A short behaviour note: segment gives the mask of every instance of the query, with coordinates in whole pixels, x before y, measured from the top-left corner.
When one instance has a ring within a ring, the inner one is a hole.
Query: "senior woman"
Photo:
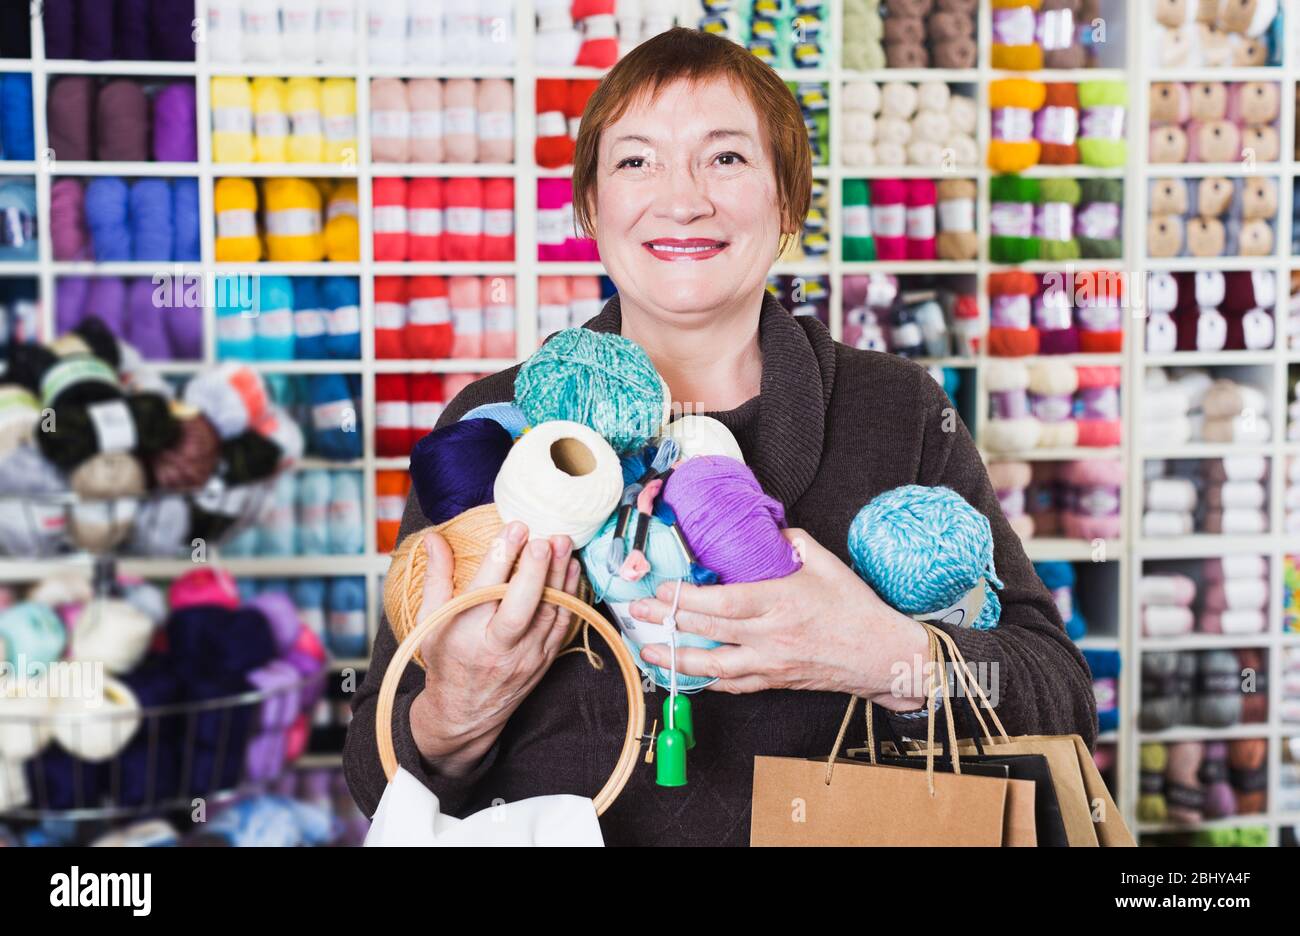
[[[906,484],[947,485],[961,494],[991,520],[997,570],[1004,583],[1000,624],[988,632],[947,627],[970,664],[989,664],[1000,717],[1012,733],[1079,733],[1092,745],[1096,710],[1087,667],[1000,508],[977,450],[944,392],[922,367],[899,357],[839,345],[816,319],[793,317],[764,287],[784,240],[799,233],[811,196],[810,152],[799,106],[773,70],[727,39],[678,28],[642,43],[609,72],[587,104],[576,146],[573,176],[576,221],[593,237],[618,293],[585,328],[627,336],[645,349],[678,402],[709,413],[731,429],[765,492],[782,502],[804,565],[779,581],[681,588],[678,627],[721,641],[722,648],[679,650],[678,670],[719,679],[694,701],[697,736],[686,787],[658,788],[652,767],[638,770],[600,822],[608,844],[748,844],[754,755],[827,756],[850,694],[880,703],[903,734],[924,702],[908,675],[928,653],[924,628],[886,605],[850,568],[845,536],[856,511],[882,491]],[[511,582],[502,602],[470,610],[433,636],[421,651],[429,670],[407,669],[394,710],[394,739],[399,762],[438,795],[444,812],[462,816],[497,802],[555,793],[595,795],[614,765],[627,722],[622,683],[611,670],[596,671],[582,654],[561,654],[569,616],[538,600],[544,584],[574,591],[579,567],[566,537],[528,541],[523,524],[511,523],[478,574],[477,585]],[[374,737],[376,694],[396,643],[386,624],[378,635],[370,668],[355,700],[344,761],[351,792],[369,816],[386,787]],[[448,405],[438,425],[445,425],[479,404],[512,400],[516,366],[471,384]],[[441,537],[430,535],[425,613],[451,596],[451,552]],[[630,608],[641,619],[660,622],[670,607],[671,589]],[[429,524],[412,497],[403,518],[401,537]],[[648,662],[669,665],[665,646],[644,650]]]

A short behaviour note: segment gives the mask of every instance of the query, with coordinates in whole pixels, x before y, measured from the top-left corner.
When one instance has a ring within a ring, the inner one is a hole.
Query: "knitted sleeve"
[[[993,535],[995,569],[1004,586],[998,593],[1002,608],[998,627],[982,631],[944,625],[985,689],[1009,734],[1079,734],[1091,749],[1095,743],[1097,718],[1091,675],[1081,652],[1067,636],[1058,608],[1030,562],[1019,539],[1003,513],[976,445],[950,399],[933,379],[918,369],[917,399],[923,404],[924,434],[917,484],[950,486],[989,519]],[[955,705],[961,737],[970,737],[978,728],[965,704]]]
[[[397,642],[385,616],[381,616],[369,666],[352,702],[352,719],[349,725],[343,756],[345,776],[353,798],[367,817],[373,816],[387,784],[379,757],[376,736],[377,699],[384,674],[397,647]],[[458,816],[478,783],[491,768],[497,752],[496,744],[470,774],[455,778],[439,775],[425,763],[413,739],[409,717],[410,706],[423,687],[423,671],[412,662],[403,674],[395,701],[392,720],[394,747],[400,765],[439,797],[441,812]],[[439,419],[436,428],[458,420],[463,414],[477,405],[510,399],[514,372],[513,368],[468,386],[447,405]],[[397,541],[429,524],[413,491],[408,497]]]

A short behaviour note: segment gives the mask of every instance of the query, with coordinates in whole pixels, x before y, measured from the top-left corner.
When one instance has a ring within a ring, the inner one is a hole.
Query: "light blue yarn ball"
[[[858,512],[849,528],[848,548],[855,571],[891,606],[908,615],[932,613],[952,605],[985,578],[985,603],[977,619],[970,626],[979,631],[996,627],[1001,610],[1000,601],[990,584],[1002,588],[994,567],[992,534],[988,519],[951,488],[907,485],[880,494]]]
[[[508,431],[513,439],[518,439],[528,425],[528,419],[518,407],[511,403],[500,402],[482,404],[468,411],[462,416],[460,421],[478,418],[492,419]]]
[[[0,612],[0,637],[6,649],[3,661],[16,668],[21,657],[30,671],[34,666],[51,664],[59,659],[66,645],[67,635],[63,622],[51,608],[41,603],[28,601],[16,604]],[[19,676],[29,675],[25,672]]]
[[[621,335],[595,332],[584,328],[569,328],[556,333],[522,365],[515,379],[515,402],[532,426],[550,420],[567,420],[585,425],[603,436],[619,455],[641,447],[657,435],[666,417],[665,385],[642,347]]]
[[[659,585],[690,577],[690,566],[668,526],[651,516],[644,552],[651,570],[637,582],[628,582],[609,570],[608,560],[617,518],[615,513],[604,525],[594,538],[580,552],[584,569],[598,601],[631,602],[641,598],[653,597]]]

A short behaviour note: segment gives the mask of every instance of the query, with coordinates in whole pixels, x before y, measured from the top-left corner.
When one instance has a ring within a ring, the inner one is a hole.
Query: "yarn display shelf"
[[[908,179],[978,179],[982,174],[978,166],[958,166],[948,169],[941,166],[909,165],[890,166],[884,165],[854,166],[846,166],[843,173],[846,178],[857,179],[903,178]]]
[[[26,160],[8,160],[0,159],[0,176],[31,176],[36,174],[38,164],[34,161]]]
[[[329,575],[346,576],[361,576],[385,572],[389,561],[386,555],[303,556],[283,557],[221,557],[218,549],[211,549],[207,564],[220,568],[239,578],[275,578],[320,577],[324,565]],[[54,572],[84,570],[88,573],[102,556],[88,553],[73,553],[41,559],[27,558],[0,559],[0,583],[13,584],[28,583],[40,580]],[[170,559],[123,556],[115,556],[116,566],[124,574],[154,580],[169,580],[194,570],[197,564],[189,558]]]
[[[983,72],[979,68],[963,69],[919,68],[883,68],[879,69],[857,70],[843,69],[838,71],[839,78],[843,80],[868,80],[878,82],[886,82],[891,81],[916,83],[926,81],[935,81],[960,84],[974,84],[983,78]]]
[[[1117,744],[1119,740],[1119,732],[1116,730],[1111,730],[1104,732],[1100,732],[1097,736],[1097,744]]]
[[[377,457],[375,461],[376,470],[398,470],[405,471],[409,469],[409,457]]]
[[[874,273],[913,274],[976,274],[984,271],[979,261],[904,261],[842,261],[837,264],[839,272],[844,275],[857,275]]]
[[[1070,164],[1068,165],[1039,165],[1030,168],[1021,173],[1024,177],[1044,179],[1049,178],[1108,178],[1125,179],[1128,170],[1124,167],[1097,167],[1080,164]],[[989,176],[1001,174],[985,169],[982,174]]]
[[[415,64],[403,65],[369,65],[366,72],[368,77],[384,77],[417,79],[424,78],[454,79],[459,78],[515,78],[519,71],[508,66],[478,65],[454,66],[450,65],[423,66]],[[593,69],[591,77],[600,77],[605,72]],[[585,75],[576,77],[590,77]]]
[[[1144,262],[1146,271],[1151,272],[1166,271],[1170,272],[1229,271],[1249,271],[1273,266],[1279,262],[1291,258],[1277,255],[1268,255],[1259,257],[1242,257],[1238,256],[1210,257],[1147,258]]]
[[[1088,635],[1073,642],[1082,650],[1112,650],[1119,649],[1121,645],[1121,638],[1117,635]]]
[[[250,263],[228,262],[217,262],[201,265],[202,269],[218,274],[228,273],[233,274],[266,273],[272,275],[295,276],[360,276],[364,265],[359,262],[314,261],[304,262],[259,261]],[[165,264],[152,264],[156,268],[164,268]]]
[[[1177,637],[1161,637],[1143,636],[1139,637],[1139,646],[1144,651],[1188,651],[1192,650],[1266,648],[1271,647],[1273,643],[1272,635],[1265,633],[1245,635],[1193,633]]]
[[[179,77],[194,76],[198,74],[197,62],[177,61],[124,60],[82,60],[44,59],[42,63],[43,72],[50,75],[74,74],[83,75],[158,77]]]
[[[976,357],[963,357],[950,356],[946,357],[919,357],[910,359],[925,367],[937,367],[963,369],[970,369],[978,367],[980,363]]]
[[[1270,175],[1275,176],[1283,170],[1283,164],[1278,162],[1266,162],[1250,163],[1243,160],[1227,163],[1190,162],[1170,163],[1151,163],[1149,167],[1151,176],[1158,177],[1196,178],[1203,177],[1249,177],[1259,175]]]
[[[1097,541],[1059,537],[1033,537],[1021,542],[1030,561],[1064,561],[1089,562],[1094,561],[1100,547],[1106,557],[1117,558],[1122,554],[1123,544],[1122,540],[1110,539]]]
[[[1127,81],[1129,76],[1125,68],[1093,67],[1091,68],[1059,69],[1046,69],[1031,71],[1020,71],[1001,69],[991,69],[995,79],[1016,78],[1045,83],[1075,83],[1089,81]]]
[[[1260,812],[1208,819],[1204,818],[1195,823],[1187,823],[1169,822],[1161,823],[1141,822],[1137,823],[1137,832],[1141,835],[1186,833],[1209,829],[1228,829],[1240,827],[1268,825],[1270,821],[1268,812]]]
[[[355,359],[293,360],[249,360],[217,357],[219,361],[235,360],[260,373],[267,374],[311,375],[316,374],[361,374],[364,370],[362,363]]]
[[[168,177],[198,177],[200,166],[195,162],[153,162],[65,161],[56,159],[49,164],[49,175],[60,176]]]
[[[516,275],[519,266],[514,261],[386,261],[371,263],[371,267],[376,276],[412,276],[431,275],[454,276],[475,276]]]
[[[286,63],[208,63],[204,69],[204,74],[213,77],[221,76],[248,77],[356,77],[358,73],[357,65],[338,64]]]
[[[1234,350],[1230,351],[1179,351],[1168,353],[1144,355],[1143,364],[1150,367],[1163,366],[1175,367],[1194,366],[1223,366],[1269,364],[1275,361],[1277,353],[1273,350]]]
[[[1216,67],[1198,66],[1174,68],[1159,68],[1149,70],[1146,77],[1149,82],[1196,82],[1211,81],[1232,82],[1255,81],[1279,81],[1287,75],[1287,69],[1282,65],[1268,65],[1266,66],[1248,66]]]
[[[1198,559],[1240,554],[1266,554],[1286,548],[1288,539],[1282,533],[1251,535],[1231,535],[1194,533],[1188,535],[1163,538],[1153,537],[1138,537],[1133,547],[1138,558],[1145,560],[1160,559]],[[1274,596],[1280,596],[1281,590],[1273,587],[1269,592]]]
[[[251,691],[216,699],[141,708],[138,712],[80,712],[76,715],[29,716],[0,713],[0,732],[50,730],[57,723],[75,720],[83,726],[80,730],[100,730],[111,735],[124,733],[116,724],[126,719],[140,719],[131,739],[146,739],[146,777],[142,779],[141,803],[124,800],[122,763],[118,756],[102,764],[76,761],[72,769],[73,807],[50,807],[48,770],[30,769],[28,805],[4,812],[5,819],[89,821],[115,819],[192,808],[194,795],[202,795],[210,804],[268,787],[294,763],[286,760],[272,776],[249,778],[246,745],[257,737],[253,731],[241,751],[228,744],[235,713],[245,709],[248,722],[256,726],[262,706],[287,706],[305,690],[315,690],[325,677],[319,674],[276,689]],[[205,782],[195,763],[200,750],[195,730],[199,716],[221,719],[216,731],[218,740],[207,775],[209,783],[231,770],[231,759],[238,759],[238,781],[214,791],[193,792],[188,789],[166,798],[155,795],[161,785],[159,740],[166,724],[173,732],[179,724],[182,737],[180,775],[190,784]],[[106,794],[93,803],[85,796],[89,769],[107,771]]]
[[[51,272],[58,276],[124,276],[149,278],[156,274],[185,275],[198,274],[203,271],[203,264],[194,262],[178,263],[167,261],[121,261],[107,262],[85,261],[53,261],[47,265]],[[247,272],[248,266],[244,265],[240,269]]]
[[[373,373],[486,373],[504,369],[517,364],[517,359],[489,358],[445,358],[441,359],[418,359],[410,360],[388,359],[377,359],[373,364]]]
[[[390,177],[399,176],[412,178],[433,177],[471,177],[480,178],[495,177],[514,178],[518,173],[517,167],[511,163],[373,163],[370,174],[375,177]],[[538,169],[536,173],[540,176],[550,170]]]
[[[1142,743],[1159,742],[1168,743],[1186,741],[1200,741],[1268,738],[1282,730],[1284,726],[1265,723],[1247,723],[1220,727],[1207,727],[1191,725],[1183,725],[1159,731],[1138,731],[1139,738]]]
[[[284,177],[299,178],[330,177],[356,178],[360,173],[355,164],[339,163],[282,163],[256,162],[254,163],[213,163],[213,170],[222,176],[243,177]]]
[[[983,360],[997,360],[1001,361],[1012,360],[1031,365],[1035,363],[1056,362],[1072,366],[1119,366],[1123,364],[1124,357],[1122,353],[1098,352],[1077,352],[1067,354],[1051,355],[1043,354],[1029,355],[1012,358],[989,356]]]
[[[1273,446],[1269,443],[1255,443],[1251,444],[1224,442],[1189,442],[1183,444],[1168,446],[1139,446],[1139,453],[1142,459],[1213,459],[1236,455],[1254,455],[1269,456],[1273,454]]]
[[[342,753],[309,753],[303,755],[290,765],[294,770],[310,770],[333,769],[342,767]]]
[[[1099,270],[1123,271],[1129,269],[1123,259],[1080,259],[1069,261],[1032,260],[1020,263],[990,263],[997,270],[1018,269],[1033,273],[1079,272]]]
[[[1075,447],[1034,449],[989,453],[1001,461],[1017,461],[1040,462],[1071,461],[1094,459],[1117,459],[1121,453],[1122,446],[1112,446],[1108,447]]]

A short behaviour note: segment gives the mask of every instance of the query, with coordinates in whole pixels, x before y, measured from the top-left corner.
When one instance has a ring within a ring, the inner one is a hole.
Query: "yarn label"
[[[312,425],[318,431],[324,431],[341,429],[345,420],[355,421],[355,411],[351,399],[342,399],[312,406]]]
[[[328,630],[331,636],[364,636],[366,629],[365,614],[364,610],[348,611],[341,611],[331,610],[328,615]]]
[[[538,306],[538,316],[539,334],[543,337],[553,332],[559,331],[569,327],[569,306],[560,304],[544,304]]]
[[[1036,135],[1041,142],[1050,144],[1070,146],[1075,143],[1078,131],[1078,112],[1072,107],[1047,106],[1038,112],[1036,119]]]
[[[566,239],[566,212],[561,208],[544,210],[539,208],[537,212],[537,235],[539,244],[553,246],[563,245]]]
[[[418,139],[440,139],[443,135],[443,129],[442,112],[437,110],[412,110],[410,117],[410,137]]]
[[[866,238],[871,236],[870,207],[864,204],[844,205],[842,214],[845,237]]]
[[[376,302],[374,307],[375,311],[375,329],[380,330],[400,330],[406,325],[406,307],[403,303],[383,302]]]
[[[405,499],[400,496],[386,495],[376,497],[376,514],[378,519],[382,521],[400,522],[404,511]]]
[[[411,424],[414,429],[432,429],[440,418],[445,407],[445,403],[438,401],[425,401],[423,402],[412,402],[411,407]]]
[[[372,138],[388,138],[405,139],[410,135],[411,117],[409,111],[401,110],[388,110],[384,111],[373,111],[371,115],[372,127]]]
[[[515,320],[515,309],[513,305],[489,305],[484,308],[484,320],[485,330],[490,333],[499,334],[513,332]]]
[[[946,232],[959,233],[973,232],[975,228],[975,202],[970,199],[954,199],[939,202],[937,206],[940,229]]]
[[[299,110],[291,113],[292,135],[299,137],[317,137],[322,135],[321,116],[318,110]]]
[[[268,311],[262,311],[255,317],[257,336],[264,338],[278,339],[293,338],[293,315],[291,309],[280,309]]]
[[[1114,239],[1118,238],[1120,219],[1120,207],[1119,203],[1103,202],[1092,202],[1076,214],[1076,231],[1078,236],[1093,239]]]
[[[572,300],[569,305],[571,320],[579,326],[589,319],[598,315],[602,310],[604,303],[599,297]]]
[[[301,209],[284,209],[266,212],[267,235],[281,237],[310,236],[321,233],[321,217],[319,211],[303,208]]]
[[[453,330],[458,335],[477,335],[483,332],[483,316],[481,307],[473,307],[469,308],[452,308]]]
[[[245,209],[231,209],[216,212],[217,238],[237,238],[256,237],[258,232],[256,218],[254,211]]]
[[[995,236],[1018,237],[1032,237],[1035,211],[1035,205],[1031,203],[995,202],[990,205],[989,217],[990,229]]]
[[[407,234],[407,208],[403,205],[375,205],[373,209],[373,229],[376,234]]]
[[[537,114],[536,123],[536,134],[539,139],[546,138],[563,137],[569,135],[565,115],[559,111],[548,111]]]
[[[1037,25],[1036,7],[1021,6],[1007,9],[994,9],[992,16],[992,29],[995,43],[1000,45],[1021,46],[1034,44]]]
[[[410,324],[424,326],[444,325],[450,323],[451,319],[449,304],[447,297],[426,297],[412,300],[409,305],[409,316]]]
[[[480,235],[483,231],[483,210],[476,206],[448,206],[445,210],[445,218],[446,232],[451,235],[464,236],[473,236]]]
[[[1058,202],[1049,202],[1039,206],[1035,221],[1035,236],[1053,241],[1068,241],[1074,236],[1074,214],[1072,205]]]
[[[135,448],[137,443],[137,436],[135,423],[125,401],[115,400],[107,402],[89,405],[87,409],[98,444],[99,451],[104,454],[111,453],[129,452]]]
[[[982,576],[973,587],[955,603],[945,608],[932,612],[909,615],[915,620],[925,622],[946,624],[959,627],[971,627],[978,619],[984,605],[986,585]]]
[[[935,238],[935,224],[936,220],[935,209],[933,205],[909,208],[906,213],[906,236],[910,239],[919,239],[926,240]]]
[[[478,137],[483,140],[508,140],[513,139],[514,120],[512,111],[491,111],[479,114],[478,121]]]
[[[1078,316],[1081,327],[1091,331],[1119,331],[1122,327],[1122,314],[1119,306],[1081,305],[1078,309]]]
[[[1035,322],[1040,329],[1050,331],[1068,329],[1072,323],[1072,308],[1068,296],[1062,293],[1045,293],[1035,299]]]
[[[1033,416],[1043,422],[1057,423],[1067,420],[1072,416],[1072,399],[1068,396],[1044,395],[1030,394],[1030,408]]]
[[[255,120],[255,132],[258,137],[278,137],[285,136],[288,132],[288,118],[283,112],[258,113]]]
[[[356,119],[354,114],[344,114],[342,115],[332,115],[326,118],[324,126],[326,139],[336,142],[341,142],[356,139]]]
[[[347,335],[359,333],[360,329],[360,308],[354,304],[336,308],[329,313],[328,320],[330,335]]]
[[[1032,139],[1034,127],[1034,111],[1024,108],[1008,107],[993,110],[991,116],[991,139],[1012,142],[1024,142]]]
[[[610,13],[584,17],[582,21],[583,25],[584,39],[588,41],[599,39],[611,39],[617,36],[615,16]]]
[[[461,135],[467,135],[472,136],[476,134],[477,113],[473,107],[449,107],[444,109],[444,132],[446,136]]]
[[[253,317],[240,314],[233,315],[221,315],[216,320],[218,340],[222,342],[237,343],[251,341],[254,336]]]
[[[880,204],[871,206],[871,227],[876,237],[904,237],[906,232],[906,207],[901,203],[895,204]]]
[[[326,209],[326,220],[331,221],[339,217],[358,217],[358,204],[354,200],[336,197],[329,202]]]
[[[442,209],[434,208],[413,208],[408,210],[407,217],[411,235],[422,237],[437,237],[443,233],[443,214]]]
[[[919,325],[914,322],[906,322],[895,325],[890,331],[891,343],[894,347],[903,348],[913,348],[923,344],[923,333]]]
[[[1120,489],[1116,486],[1109,486],[1099,485],[1080,489],[1076,492],[1075,505],[1077,512],[1095,517],[1100,516],[1117,516],[1120,511]]]
[[[483,235],[490,237],[511,237],[514,232],[514,213],[512,209],[491,209],[483,211]]]
[[[1003,295],[992,297],[990,304],[990,323],[995,327],[1021,330],[1028,329],[1031,323],[1031,301],[1027,295]]]
[[[267,36],[279,34],[279,25],[278,10],[274,8],[269,9],[262,9],[255,5],[244,4],[242,8],[242,29],[244,34]]]
[[[253,115],[251,109],[243,107],[233,108],[213,108],[213,127],[214,133],[244,134],[251,134],[253,130]]]
[[[324,313],[320,310],[314,309],[304,309],[294,311],[293,317],[295,333],[297,337],[306,339],[318,337],[324,334],[326,329]]]
[[[1097,106],[1083,109],[1080,120],[1080,136],[1084,138],[1117,140],[1123,137],[1124,131],[1126,108],[1117,106]]]
[[[378,400],[375,405],[376,409],[376,426],[382,428],[408,428],[412,425],[409,401]]]
[[[1068,49],[1074,44],[1075,34],[1073,12],[1069,9],[1042,10],[1038,26],[1038,39],[1040,47],[1045,51],[1051,51]]]

